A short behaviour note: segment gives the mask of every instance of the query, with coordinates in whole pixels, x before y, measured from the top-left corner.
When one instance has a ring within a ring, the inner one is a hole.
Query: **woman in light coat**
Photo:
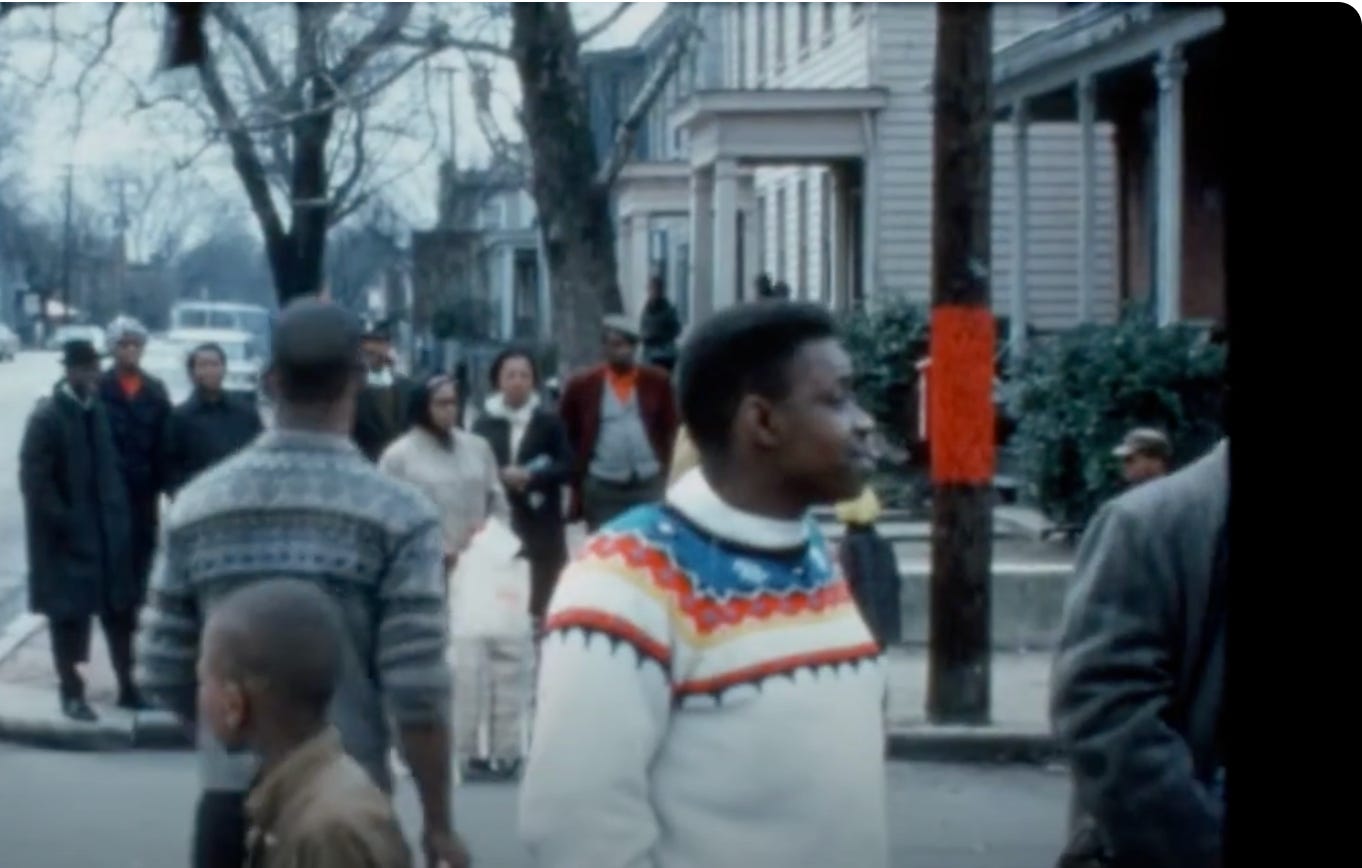
[[[387,449],[379,460],[379,471],[410,483],[426,493],[439,511],[446,551],[446,567],[453,571],[461,554],[490,517],[510,525],[510,510],[493,450],[482,437],[458,429],[459,399],[454,379],[440,374],[427,380],[413,395],[410,430]],[[513,777],[521,759],[520,727],[525,694],[526,637],[466,637],[454,636],[455,715],[455,749],[464,779]],[[485,722],[489,730],[489,751],[481,750],[480,732]],[[452,607],[460,606],[459,587],[451,588]]]

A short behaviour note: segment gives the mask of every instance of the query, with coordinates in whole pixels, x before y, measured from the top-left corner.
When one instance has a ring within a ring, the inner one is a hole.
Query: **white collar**
[[[484,411],[490,416],[506,419],[514,425],[527,425],[538,407],[539,401],[538,396],[532,393],[527,401],[521,407],[513,409],[506,405],[503,396],[498,392],[493,392],[484,403]]]
[[[370,371],[368,374],[367,382],[370,387],[381,388],[388,388],[393,386],[395,381],[394,374],[390,368],[386,367],[378,371]]]
[[[762,549],[787,549],[805,545],[810,537],[807,521],[772,518],[742,511],[726,503],[712,487],[704,475],[702,469],[697,467],[687,472],[668,489],[665,497],[668,503],[708,533],[725,540]]]

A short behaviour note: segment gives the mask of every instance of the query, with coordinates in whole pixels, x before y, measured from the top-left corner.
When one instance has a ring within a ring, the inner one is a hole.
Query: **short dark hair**
[[[317,586],[300,580],[270,580],[249,584],[226,597],[210,617],[210,629],[220,640],[222,675],[257,685],[283,707],[312,718],[323,718],[335,691],[341,669],[341,618],[336,602]]]
[[[190,352],[186,360],[186,368],[192,379],[192,377],[197,359],[200,354],[210,352],[214,353],[218,356],[220,361],[225,367],[227,363],[227,356],[223,347],[219,344],[215,342],[209,342],[198,345]]]
[[[357,317],[335,304],[313,298],[304,298],[290,303],[276,322],[273,341],[274,357],[271,366],[277,377],[280,396],[286,402],[300,404],[327,404],[337,402],[364,370],[360,348],[362,328]]]
[[[418,387],[411,390],[407,411],[409,424],[413,427],[419,427],[432,432],[437,432],[431,412],[430,404],[435,394],[446,385],[454,387],[457,400],[462,400],[456,380],[451,376],[441,373],[429,377]]]
[[[761,305],[746,305],[727,308],[699,325],[682,347],[677,367],[677,390],[682,418],[698,450],[722,453],[726,448],[735,415],[744,395],[755,393],[776,401],[789,394],[788,364],[805,343],[836,337],[835,322],[826,308],[810,303],[772,301]]]
[[[536,386],[541,382],[538,364],[532,352],[525,347],[511,347],[501,351],[492,362],[489,372],[489,384],[494,391],[498,389],[501,371],[505,363],[516,358],[524,359],[529,365],[533,381]]]

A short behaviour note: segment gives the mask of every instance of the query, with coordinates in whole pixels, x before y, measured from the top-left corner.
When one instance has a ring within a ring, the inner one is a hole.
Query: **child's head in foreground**
[[[323,728],[340,671],[340,626],[336,603],[316,586],[299,581],[281,580],[251,584],[233,593],[214,610],[205,628],[199,663],[199,716],[229,748],[254,747],[264,737],[277,744],[304,740]]]

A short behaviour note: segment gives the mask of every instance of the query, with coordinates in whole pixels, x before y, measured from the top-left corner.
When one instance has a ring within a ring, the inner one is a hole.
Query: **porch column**
[[[756,208],[755,197],[749,194],[745,198],[745,204],[742,210],[743,220],[743,255],[741,281],[741,292],[744,298],[751,299],[756,278],[762,269],[762,244],[759,232],[761,220]]]
[[[645,212],[635,212],[632,218],[630,230],[631,236],[630,245],[631,253],[630,284],[622,289],[628,312],[635,317],[640,313],[647,290],[647,282],[651,273],[650,226],[649,215]]]
[[[713,273],[711,286],[714,312],[736,304],[736,282],[738,277],[736,224],[738,168],[734,160],[719,160],[714,167]]]
[[[515,334],[516,303],[517,297],[515,278],[515,247],[511,244],[504,244],[501,249],[500,259],[501,275],[502,322],[501,323],[502,339],[508,341],[514,338]]]
[[[1164,49],[1155,68],[1158,87],[1157,128],[1157,222],[1156,267],[1158,302],[1158,321],[1162,326],[1177,322],[1181,317],[1181,300],[1183,173],[1183,80],[1186,69],[1180,46],[1171,46]]]
[[[535,236],[536,244],[538,304],[538,333],[541,339],[550,339],[553,334],[553,318],[552,301],[550,287],[550,273],[543,233],[536,227]]]
[[[1028,119],[1025,103],[1019,101],[1012,109],[1015,189],[1012,227],[1013,243],[1011,268],[1012,280],[1009,316],[1010,362],[1018,359],[1025,353],[1027,334],[1027,279],[1029,244]]]
[[[712,285],[713,269],[713,170],[706,168],[695,168],[691,174],[690,205],[690,243],[691,321],[696,324],[707,318],[714,309]]]
[[[1094,134],[1095,120],[1095,86],[1091,76],[1084,76],[1079,80],[1077,90],[1080,133],[1079,184],[1079,221],[1077,279],[1078,299],[1077,312],[1079,324],[1091,322],[1093,312],[1093,270],[1095,223]]]

